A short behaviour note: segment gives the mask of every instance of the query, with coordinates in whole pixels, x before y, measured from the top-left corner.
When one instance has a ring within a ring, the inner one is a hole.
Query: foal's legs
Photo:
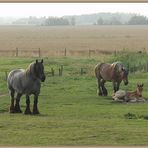
[[[10,90],[11,102],[10,109],[10,113],[14,113],[15,112],[14,105],[14,97],[15,93],[14,89],[12,89]]]
[[[23,94],[17,93],[15,106],[14,109],[15,107],[15,112],[18,113],[22,113],[21,109],[20,108],[20,104],[19,106],[20,99],[22,95]]]
[[[37,108],[38,100],[38,95],[34,95],[34,101],[33,110],[33,114],[39,114],[38,107]]]
[[[30,99],[29,95],[26,95],[26,109],[24,113],[25,114],[31,114],[30,105]]]

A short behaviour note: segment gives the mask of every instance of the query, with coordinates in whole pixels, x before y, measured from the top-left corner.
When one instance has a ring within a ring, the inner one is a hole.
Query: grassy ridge
[[[148,145],[147,136],[148,138],[148,126],[147,122],[144,118],[130,119],[125,118],[125,114],[132,113],[138,116],[148,115],[147,107],[147,103],[131,104],[113,102],[111,98],[112,92],[112,83],[106,83],[106,86],[109,92],[109,97],[99,97],[96,92],[97,90],[96,80],[94,76],[94,66],[103,59],[100,57],[92,59],[90,58],[44,58],[46,73],[52,66],[55,70],[55,77],[48,76],[46,80],[42,85],[41,92],[39,99],[39,109],[41,114],[37,116],[28,116],[21,114],[9,114],[8,110],[10,102],[8,95],[0,97],[0,145],[9,145],[13,146],[20,145],[43,146],[55,145],[53,146],[62,145],[73,145],[77,146],[82,145]],[[29,63],[35,59],[33,58],[2,58],[0,61],[0,70],[1,68],[0,77],[0,93],[7,93],[6,81],[3,79],[5,70],[10,70],[16,68],[26,68]],[[147,99],[148,95],[148,73],[129,73],[129,86],[120,85],[122,89],[131,90],[135,89],[136,82],[144,82],[144,92],[143,94]],[[60,65],[64,65],[64,72],[62,77],[58,77],[58,69]],[[21,107],[24,112],[25,109],[25,100],[24,96],[21,100]],[[80,68],[85,68],[86,74],[80,76]],[[105,59],[107,62],[111,62],[115,58],[111,56]],[[33,102],[33,98],[31,98],[31,105]]]

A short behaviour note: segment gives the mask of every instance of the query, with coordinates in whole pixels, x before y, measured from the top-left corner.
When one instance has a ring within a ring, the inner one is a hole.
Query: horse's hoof
[[[23,112],[19,109],[15,109],[14,112],[15,113],[21,113]]]
[[[23,111],[19,110],[15,113],[23,113],[21,112]]]
[[[19,106],[15,106],[14,108],[14,112],[17,113],[22,113],[22,112]]]
[[[26,109],[24,113],[26,115],[32,114],[33,113],[29,110],[31,109]]]
[[[14,110],[10,110],[9,113],[15,113],[15,111]]]
[[[33,115],[41,114],[39,112],[39,111],[33,111]]]
[[[104,96],[107,96],[108,94],[109,93],[104,93]]]
[[[15,113],[15,111],[14,106],[10,106],[9,111],[11,113]]]
[[[102,93],[98,93],[98,96],[102,96],[103,94]]]
[[[24,112],[25,115],[31,115],[32,114],[31,110],[30,112]]]

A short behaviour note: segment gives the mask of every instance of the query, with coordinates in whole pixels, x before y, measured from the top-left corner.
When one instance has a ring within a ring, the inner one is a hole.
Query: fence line
[[[30,50],[19,48],[14,49],[16,50],[0,50],[0,56],[4,56],[8,57],[6,56],[23,57],[39,57],[56,56],[66,56],[64,57],[69,56],[86,56],[90,57],[99,54],[97,55],[102,54],[111,54],[115,52],[117,51],[112,52],[114,51],[110,51],[98,50],[99,49],[94,50],[90,49],[86,50],[67,50],[67,48],[59,50],[42,50],[39,48],[31,48]]]

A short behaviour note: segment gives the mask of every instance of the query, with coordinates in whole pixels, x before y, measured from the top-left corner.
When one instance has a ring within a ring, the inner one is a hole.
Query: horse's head
[[[125,85],[128,85],[128,69],[127,69],[124,67],[122,67],[122,80],[123,80]]]
[[[142,98],[142,93],[144,84],[137,84],[137,92],[140,98],[141,96]]]
[[[34,65],[34,71],[37,78],[38,78],[43,82],[44,82],[46,77],[45,76],[43,62],[43,58],[40,63],[37,59]]]

